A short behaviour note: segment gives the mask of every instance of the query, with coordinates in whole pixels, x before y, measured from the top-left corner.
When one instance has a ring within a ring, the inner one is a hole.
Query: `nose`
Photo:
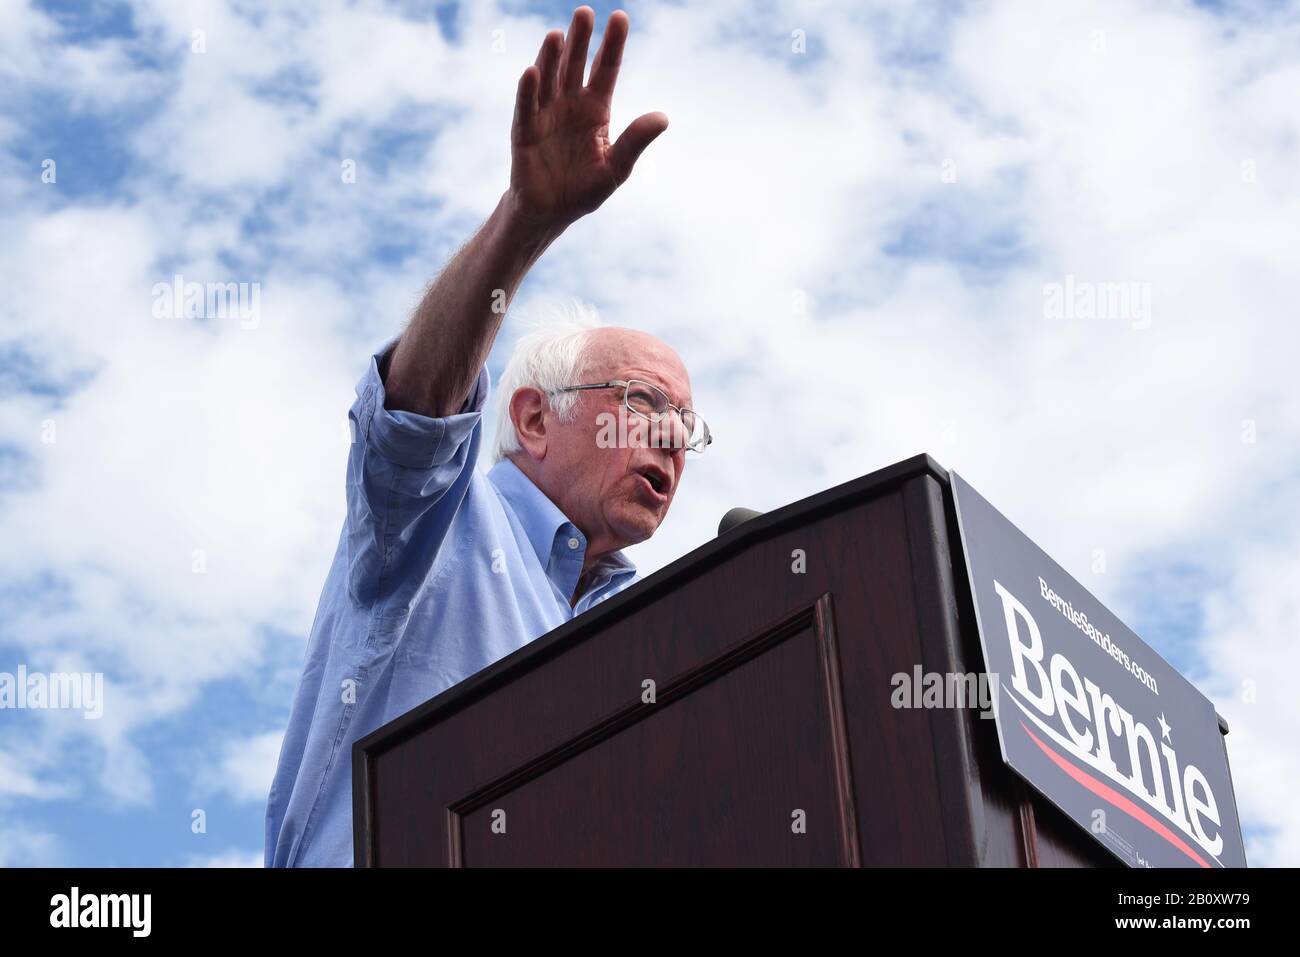
[[[679,451],[684,451],[689,437],[689,433],[682,420],[680,412],[674,409],[670,409],[665,413],[663,421],[667,422],[668,433],[665,437],[665,445],[675,453]]]

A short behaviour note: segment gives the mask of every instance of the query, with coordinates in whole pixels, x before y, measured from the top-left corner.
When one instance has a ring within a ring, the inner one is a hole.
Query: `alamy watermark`
[[[171,282],[156,282],[151,289],[153,317],[161,319],[203,318],[210,319],[237,319],[242,329],[256,329],[260,323],[260,282],[208,282],[186,281],[182,275],[176,273]]]
[[[135,938],[148,937],[151,932],[151,913],[152,897],[150,893],[85,893],[77,886],[72,886],[69,892],[54,895],[50,900],[51,911],[49,921],[51,928],[116,928],[129,929]]]
[[[897,672],[891,678],[892,693],[889,701],[894,709],[947,709],[966,708],[979,711],[980,717],[986,719],[995,717],[994,700],[998,686],[998,675],[988,673],[954,673],[924,672],[918,663],[911,672]]]
[[[1148,282],[1127,281],[1111,282],[1080,281],[1072,274],[1067,274],[1063,283],[1059,282],[1046,283],[1043,287],[1043,316],[1048,319],[1088,319],[1129,321],[1134,329],[1145,329],[1150,327],[1152,320],[1152,284]]]
[[[682,448],[686,441],[686,433],[683,425],[667,416],[657,422],[621,409],[616,413],[606,411],[596,415],[597,430],[596,442],[597,448]]]
[[[25,665],[19,665],[16,673],[0,672],[0,709],[48,710],[81,710],[86,720],[101,719],[103,712],[103,673],[29,672]]]

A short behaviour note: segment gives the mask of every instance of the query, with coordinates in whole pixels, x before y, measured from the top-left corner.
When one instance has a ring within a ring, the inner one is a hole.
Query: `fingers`
[[[558,71],[560,56],[564,43],[564,33],[556,28],[548,32],[544,38],[535,64],[539,73],[539,81],[538,104],[543,107],[554,99],[558,92]]]
[[[594,12],[589,6],[576,8],[572,19],[561,59],[559,79],[560,90],[564,92],[575,92],[581,89],[586,65],[589,41],[594,28]]]
[[[629,28],[627,14],[620,10],[611,14],[600,45],[593,64],[588,84],[589,88],[607,97],[612,97],[622,60],[623,51]]]
[[[521,131],[527,128],[535,119],[538,107],[538,95],[541,74],[539,69],[534,65],[526,68],[518,83],[514,117],[514,126]]]
[[[647,146],[668,127],[668,117],[660,111],[643,115],[632,122],[612,146],[607,159],[616,180],[617,185],[621,185],[630,175],[635,162]]]

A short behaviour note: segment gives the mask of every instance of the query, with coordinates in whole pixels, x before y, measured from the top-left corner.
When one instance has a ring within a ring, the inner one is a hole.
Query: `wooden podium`
[[[353,748],[355,863],[359,866],[712,866],[795,865],[1118,866],[1118,862],[1002,764],[994,722],[969,709],[897,709],[891,705],[895,674],[979,672],[983,668],[947,474],[929,455],[920,455],[744,523],[358,741]]]

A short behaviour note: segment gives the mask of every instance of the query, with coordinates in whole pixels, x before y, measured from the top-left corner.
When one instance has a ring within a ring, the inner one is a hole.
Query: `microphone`
[[[751,519],[763,515],[761,511],[740,507],[729,509],[722,518],[719,524],[718,531],[719,537],[739,525]]]

